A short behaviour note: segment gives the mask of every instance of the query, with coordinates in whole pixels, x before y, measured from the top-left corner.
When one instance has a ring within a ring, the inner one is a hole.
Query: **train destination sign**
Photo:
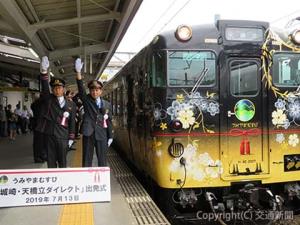
[[[90,202],[106,202],[111,201],[110,174],[110,167],[93,167],[91,168],[75,168],[53,169],[33,169],[11,170],[0,170],[0,207],[24,206],[37,205],[64,204]]]

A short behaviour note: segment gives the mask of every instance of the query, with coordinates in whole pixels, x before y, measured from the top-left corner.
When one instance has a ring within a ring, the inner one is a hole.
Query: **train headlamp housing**
[[[170,125],[171,130],[174,132],[180,132],[178,131],[182,130],[183,125],[182,124],[179,120],[173,120]]]
[[[294,44],[300,45],[300,29],[297,29],[296,31],[295,29],[291,35],[291,39]]]
[[[285,172],[296,171],[300,171],[300,154],[292,154],[290,155],[284,155],[284,170]]]
[[[169,145],[168,150],[169,153],[172,157],[177,158],[181,157],[182,156],[184,152],[184,148],[183,144],[179,143],[174,143],[174,139],[173,139],[171,144]]]
[[[184,42],[189,41],[192,37],[192,28],[190,26],[186,25],[181,25],[176,29],[175,34],[176,39],[182,42]]]

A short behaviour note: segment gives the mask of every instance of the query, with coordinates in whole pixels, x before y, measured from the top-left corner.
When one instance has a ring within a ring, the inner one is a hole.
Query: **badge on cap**
[[[55,85],[60,85],[61,84],[60,81],[61,80],[55,79],[54,84]]]
[[[96,80],[93,80],[88,83],[88,88],[92,89],[95,88],[102,88],[102,86],[103,86],[101,82]]]
[[[63,80],[59,78],[56,78],[54,79],[50,82],[51,87],[52,86],[65,86],[65,84],[64,80]]]

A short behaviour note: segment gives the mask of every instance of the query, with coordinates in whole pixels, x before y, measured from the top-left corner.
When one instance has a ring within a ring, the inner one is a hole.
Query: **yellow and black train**
[[[228,211],[255,210],[281,210],[288,209],[296,211],[300,208],[300,52],[300,22],[296,19],[285,29],[273,29],[267,22],[232,20],[219,20],[214,24],[191,27],[182,25],[174,32],[167,32],[155,37],[151,43],[143,49],[110,81],[106,84],[104,94],[112,103],[115,142],[139,171],[148,177],[157,188],[165,204],[176,216],[193,215],[199,210]]]

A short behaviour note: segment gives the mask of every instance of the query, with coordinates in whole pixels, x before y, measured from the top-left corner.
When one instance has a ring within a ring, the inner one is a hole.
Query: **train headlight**
[[[182,128],[183,127],[182,123],[178,120],[173,120],[170,125],[171,130],[174,132],[179,132]]]
[[[295,44],[299,45],[300,43],[300,30],[298,30],[300,29],[296,30],[291,34],[291,38],[294,43]]]
[[[295,164],[294,158],[292,157],[287,157],[285,161],[286,161],[286,169],[289,170],[293,168]]]
[[[297,170],[300,169],[300,157],[299,156],[295,156],[294,159],[295,163],[296,161],[295,167]]]
[[[181,25],[176,29],[175,34],[175,38],[176,36],[177,40],[185,42],[185,41],[189,41],[191,39],[192,35],[192,28],[189,26],[185,25]]]
[[[182,155],[184,152],[184,146],[180,143],[174,143],[174,139],[168,148],[168,151],[171,156],[175,158],[179,158],[178,157],[182,156]]]

